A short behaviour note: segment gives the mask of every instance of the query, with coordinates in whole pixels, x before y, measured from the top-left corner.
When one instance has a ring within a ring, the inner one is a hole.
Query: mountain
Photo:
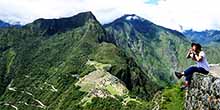
[[[210,45],[210,44],[212,45],[219,44],[220,40],[220,31],[216,30],[211,30],[199,31],[187,30],[182,33],[186,36],[186,37],[194,42],[196,42],[200,43],[204,45]]]
[[[156,82],[160,85],[165,86],[176,81],[173,75],[173,71],[179,70],[181,71],[190,65],[195,63],[185,59],[185,54],[187,53],[187,49],[190,48],[190,44],[192,41],[188,39],[181,33],[175,30],[172,30],[155,24],[150,21],[143,18],[134,14],[129,15],[125,15],[117,19],[110,23],[103,26],[107,32],[107,37],[105,37],[104,41],[113,43],[114,44],[126,51],[127,54],[133,57],[138,64],[143,70],[147,72],[146,76],[150,77]],[[219,63],[220,61],[217,56],[220,54],[218,51],[220,48],[216,47],[203,45],[203,48],[206,53],[210,63]]]
[[[39,33],[43,33],[45,37],[45,35],[49,36],[53,35],[57,33],[63,33],[72,29],[83,26],[87,21],[92,19],[98,22],[95,17],[91,12],[87,12],[89,13],[80,13],[76,16],[68,17],[69,18],[52,19],[44,19],[42,18],[38,19],[32,23],[31,24],[27,24],[25,27],[31,28],[34,31],[38,31]]]
[[[140,105],[135,97],[139,97],[150,100],[150,96],[162,87],[151,80],[152,79],[144,74],[148,74],[140,68],[134,58],[126,54],[124,50],[114,45],[114,44],[105,42],[106,32],[100,23],[99,23],[91,12],[83,12],[72,17],[57,19],[39,19],[20,28],[13,27],[0,29],[0,86],[0,110],[17,109],[23,109],[27,110],[40,109],[58,110],[69,109],[95,109],[104,106],[108,108],[111,104],[114,109],[125,108],[127,104],[133,104],[134,108]],[[100,101],[104,102],[94,105],[93,104]],[[96,79],[96,83],[91,82]],[[92,103],[86,104],[92,101]]]
[[[185,37],[184,35],[177,31],[166,28],[155,24],[149,21],[134,14],[130,15],[125,15],[108,24],[105,24],[104,27],[107,31],[108,35],[107,39],[103,39],[107,42],[111,42],[115,44],[123,49],[136,60],[142,69],[148,73],[145,75],[150,77],[156,82],[160,85],[164,86],[176,81],[173,76],[173,71],[184,68],[191,63],[183,59],[185,58],[185,54],[190,43]]]
[[[1,20],[0,21],[0,28],[7,27],[11,26],[10,25],[10,24],[5,22]]]
[[[19,22],[17,23],[12,24],[5,22],[1,20],[0,21],[0,28],[14,27],[20,28],[22,26]]]
[[[43,109],[54,110],[70,110],[74,109],[97,110],[103,109],[124,110],[142,110],[151,109],[159,106],[156,99],[165,97],[167,101],[163,103],[165,107],[169,108],[181,103],[183,93],[174,88],[165,88],[176,81],[173,75],[173,71],[183,69],[193,63],[185,60],[185,54],[190,45],[190,41],[182,34],[174,30],[159,26],[145,19],[133,14],[123,16],[108,24],[102,25],[99,22],[91,12],[83,12],[71,17],[56,19],[38,19],[31,23],[19,28],[14,27],[0,28],[0,110],[7,110],[15,109],[28,110],[39,110]],[[205,47],[210,62],[214,63],[219,62],[219,48]],[[162,91],[162,95],[156,95]],[[174,99],[170,101],[169,97]]]

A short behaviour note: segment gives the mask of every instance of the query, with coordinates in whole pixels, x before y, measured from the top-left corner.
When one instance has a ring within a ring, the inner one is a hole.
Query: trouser
[[[184,71],[185,81],[188,81],[189,85],[191,82],[191,80],[193,76],[193,73],[196,72],[201,73],[207,75],[209,72],[205,70],[205,69],[201,67],[192,66],[190,67]]]

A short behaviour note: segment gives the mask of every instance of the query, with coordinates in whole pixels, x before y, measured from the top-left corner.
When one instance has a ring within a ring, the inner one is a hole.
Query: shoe
[[[180,87],[181,91],[186,90],[188,90],[190,85],[190,83],[189,82],[185,82],[183,83],[185,84]]]
[[[175,72],[176,77],[179,79],[183,76],[182,75],[180,72]]]
[[[181,91],[186,90],[190,89],[188,88],[190,87],[184,85],[180,87]]]

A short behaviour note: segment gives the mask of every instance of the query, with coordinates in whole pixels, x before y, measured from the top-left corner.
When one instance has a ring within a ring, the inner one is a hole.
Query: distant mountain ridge
[[[1,20],[0,21],[0,28],[7,27],[11,26],[10,25],[10,24],[5,22]]]
[[[187,30],[183,32],[183,33],[186,37],[194,42],[196,42],[200,43],[204,45],[214,44],[218,43],[216,44],[220,43],[220,31],[218,30],[213,30],[197,31],[191,30]]]
[[[21,25],[19,24],[12,24],[5,22],[1,20],[0,21],[0,28],[15,27],[21,27]]]

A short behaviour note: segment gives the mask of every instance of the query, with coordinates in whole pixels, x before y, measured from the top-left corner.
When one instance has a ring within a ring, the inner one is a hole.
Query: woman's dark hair
[[[200,52],[202,50],[202,46],[198,43],[193,43],[192,42],[191,47],[196,46],[196,47]]]

